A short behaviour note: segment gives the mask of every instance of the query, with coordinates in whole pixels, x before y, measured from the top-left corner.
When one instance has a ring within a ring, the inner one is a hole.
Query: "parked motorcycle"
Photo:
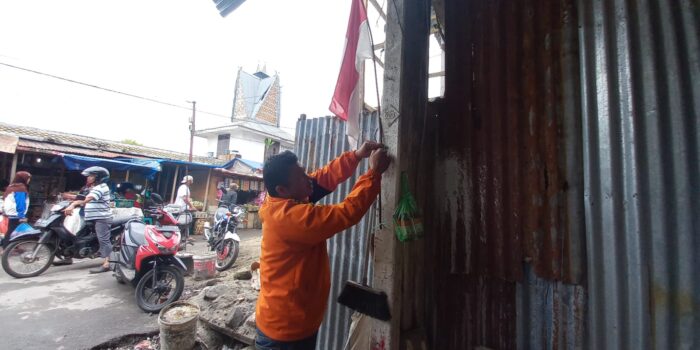
[[[135,293],[137,304],[144,311],[154,313],[159,312],[162,308],[179,299],[184,289],[184,274],[186,267],[182,261],[175,255],[180,244],[181,236],[176,219],[161,207],[144,209],[145,216],[155,219],[156,225],[145,224],[141,221],[134,220],[126,223],[123,233],[110,258],[110,267],[114,272],[114,276],[119,283],[129,282],[136,288]]]
[[[37,276],[46,271],[51,265],[55,258],[63,259],[78,258],[98,258],[99,242],[93,224],[85,221],[80,214],[81,208],[77,208],[70,217],[65,215],[63,210],[70,205],[71,201],[62,201],[53,205],[47,218],[38,220],[34,225],[32,229],[13,232],[9,237],[9,243],[2,256],[2,268],[10,275],[16,278],[24,278]],[[126,216],[114,219],[111,228],[111,237],[113,244],[125,225],[132,217]]]
[[[231,267],[235,262],[239,254],[240,238],[237,232],[237,227],[243,220],[245,216],[245,210],[242,206],[232,205],[221,201],[214,217],[215,222],[213,228],[204,227],[204,233],[208,243],[210,250],[216,252],[216,270],[223,271]]]

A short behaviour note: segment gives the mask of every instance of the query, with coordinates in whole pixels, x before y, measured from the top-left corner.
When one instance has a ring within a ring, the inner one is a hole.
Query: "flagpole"
[[[372,29],[369,23],[369,15],[366,22],[370,38],[370,42],[372,55],[372,59],[374,71],[374,77],[377,102],[377,112],[379,131],[379,143],[383,144],[384,135],[381,116],[381,103],[378,82],[378,74],[375,50],[375,46]],[[384,224],[382,216],[383,207],[382,202],[382,196],[381,193],[378,197],[378,208],[379,229],[384,229]],[[363,61],[362,83],[363,109],[364,107],[364,84],[365,62]],[[361,3],[362,3],[366,14],[368,14],[367,7],[367,0],[362,0]]]
[[[383,129],[381,121],[381,104],[379,88],[378,83],[378,76],[375,49],[374,50],[375,45],[373,37],[373,32],[371,27],[369,24],[369,17],[367,23],[368,30],[370,37],[370,42],[372,53],[372,57],[374,72],[374,77],[376,93],[377,103],[377,112],[379,119],[379,142],[383,144]],[[363,72],[362,76],[363,82],[362,87],[363,105],[364,103],[364,82],[365,62],[363,62]],[[367,13],[367,0],[362,0],[361,2],[364,7],[365,13]],[[381,224],[381,218],[380,221]]]

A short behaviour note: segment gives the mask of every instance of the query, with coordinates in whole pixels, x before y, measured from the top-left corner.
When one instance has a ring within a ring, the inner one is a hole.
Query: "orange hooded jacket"
[[[371,169],[358,179],[351,192],[342,203],[331,205],[321,205],[268,196],[259,211],[263,232],[260,261],[261,287],[256,309],[256,325],[267,337],[280,341],[293,341],[307,338],[317,332],[321,324],[328,301],[330,286],[330,267],[325,241],[334,235],[358,223],[371,206],[380,191],[381,175]],[[314,179],[314,193],[310,199],[312,203],[330,193],[341,183],[348,179],[356,170],[359,160],[354,152],[346,152],[323,168],[309,175]]]

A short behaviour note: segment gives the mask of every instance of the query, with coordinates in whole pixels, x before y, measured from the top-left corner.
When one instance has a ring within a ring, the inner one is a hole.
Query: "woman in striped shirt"
[[[99,242],[99,250],[100,256],[104,258],[103,264],[99,267],[90,270],[90,273],[100,273],[109,271],[109,256],[112,250],[112,245],[110,239],[110,229],[112,221],[112,214],[109,203],[111,200],[111,193],[109,188],[106,183],[109,178],[109,173],[107,169],[95,166],[85,169],[81,174],[87,177],[87,183],[90,188],[89,192],[84,200],[78,200],[71,203],[63,212],[67,215],[71,215],[75,207],[84,205],[85,220],[94,222],[95,229]]]

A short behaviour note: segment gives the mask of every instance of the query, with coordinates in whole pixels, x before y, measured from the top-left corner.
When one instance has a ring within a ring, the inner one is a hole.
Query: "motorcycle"
[[[240,238],[237,232],[237,225],[242,222],[245,215],[245,211],[242,206],[232,205],[221,201],[214,217],[215,222],[213,228],[208,227],[208,222],[204,227],[204,234],[209,246],[210,250],[216,252],[216,270],[223,271],[231,267],[235,262],[239,254],[240,248]]]
[[[130,282],[135,288],[135,295],[138,307],[147,312],[156,313],[169,304],[179,299],[184,289],[184,274],[186,267],[182,261],[176,256],[181,238],[180,230],[177,226],[177,220],[169,213],[160,207],[144,209],[144,213],[148,217],[156,220],[155,225],[147,224],[141,221],[133,220],[126,223],[123,233],[115,247],[115,250],[110,257],[110,267],[116,280],[120,283]]]
[[[62,201],[53,205],[47,218],[38,220],[33,226],[25,230],[15,230],[9,237],[9,243],[2,256],[2,267],[10,275],[16,278],[36,277],[46,271],[51,265],[55,258],[64,259],[81,258],[98,258],[99,242],[93,224],[85,221],[80,214],[81,208],[76,208],[71,216],[66,216],[63,211],[70,205],[71,201]],[[134,217],[124,215],[113,220],[110,230],[113,245],[127,222]]]

